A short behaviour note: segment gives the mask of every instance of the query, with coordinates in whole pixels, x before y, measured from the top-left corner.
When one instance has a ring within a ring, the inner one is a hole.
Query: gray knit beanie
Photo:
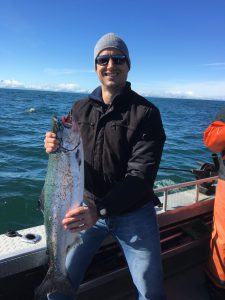
[[[115,48],[121,51],[126,56],[128,63],[129,69],[131,64],[129,54],[129,52],[127,47],[125,43],[120,37],[113,33],[108,33],[101,37],[96,44],[94,50],[94,62],[96,58],[101,51],[107,48]]]

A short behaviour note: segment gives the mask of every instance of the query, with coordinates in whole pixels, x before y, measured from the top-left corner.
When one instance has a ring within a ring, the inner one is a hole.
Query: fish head
[[[53,132],[56,134],[57,138],[60,142],[57,152],[63,152],[72,151],[77,148],[77,146],[80,144],[81,138],[80,132],[79,128],[78,123],[75,119],[70,113],[67,117],[63,116],[61,121],[55,116],[52,117],[53,126],[52,124]]]

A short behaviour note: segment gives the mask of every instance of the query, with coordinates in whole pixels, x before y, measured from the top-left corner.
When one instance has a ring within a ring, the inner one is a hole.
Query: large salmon
[[[72,287],[67,277],[65,265],[66,256],[69,250],[81,242],[80,234],[76,233],[72,233],[68,230],[65,230],[62,224],[62,221],[66,213],[73,207],[80,206],[83,200],[84,180],[84,165],[82,141],[77,123],[71,117],[66,119],[63,117],[61,122],[53,115],[53,132],[55,132],[60,142],[59,147],[56,152],[49,154],[47,173],[44,186],[41,197],[41,201],[43,204],[44,220],[47,238],[47,247],[50,258],[50,266],[45,278],[39,287],[35,290],[35,299],[40,299],[48,293],[55,291],[61,291],[64,293],[73,293]]]

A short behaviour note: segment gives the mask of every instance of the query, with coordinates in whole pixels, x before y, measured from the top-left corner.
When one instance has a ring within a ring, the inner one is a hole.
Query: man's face
[[[96,63],[96,72],[100,81],[101,82],[103,87],[110,90],[115,88],[116,89],[121,88],[125,85],[127,78],[129,70],[129,68],[127,62],[125,62],[122,64],[118,65],[114,63],[112,59],[109,59],[108,64],[102,66]],[[111,48],[107,48],[100,52],[98,56],[109,55],[123,55],[123,53],[119,50]]]

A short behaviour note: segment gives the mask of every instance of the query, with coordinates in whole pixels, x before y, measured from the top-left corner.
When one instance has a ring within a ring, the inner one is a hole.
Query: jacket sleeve
[[[153,188],[154,182],[156,177],[160,162],[164,144],[166,138],[161,119],[159,110],[155,107],[148,109],[137,131],[137,133],[133,142],[130,156],[128,160],[127,171],[123,180],[116,183],[112,190],[102,199],[102,203],[106,208],[109,214],[118,214],[134,206],[149,190]]]
[[[204,142],[207,148],[208,147],[211,151],[216,152],[223,152],[221,151],[225,150],[225,110],[221,110],[217,115],[216,114],[215,121],[211,123],[205,131],[204,134]]]

